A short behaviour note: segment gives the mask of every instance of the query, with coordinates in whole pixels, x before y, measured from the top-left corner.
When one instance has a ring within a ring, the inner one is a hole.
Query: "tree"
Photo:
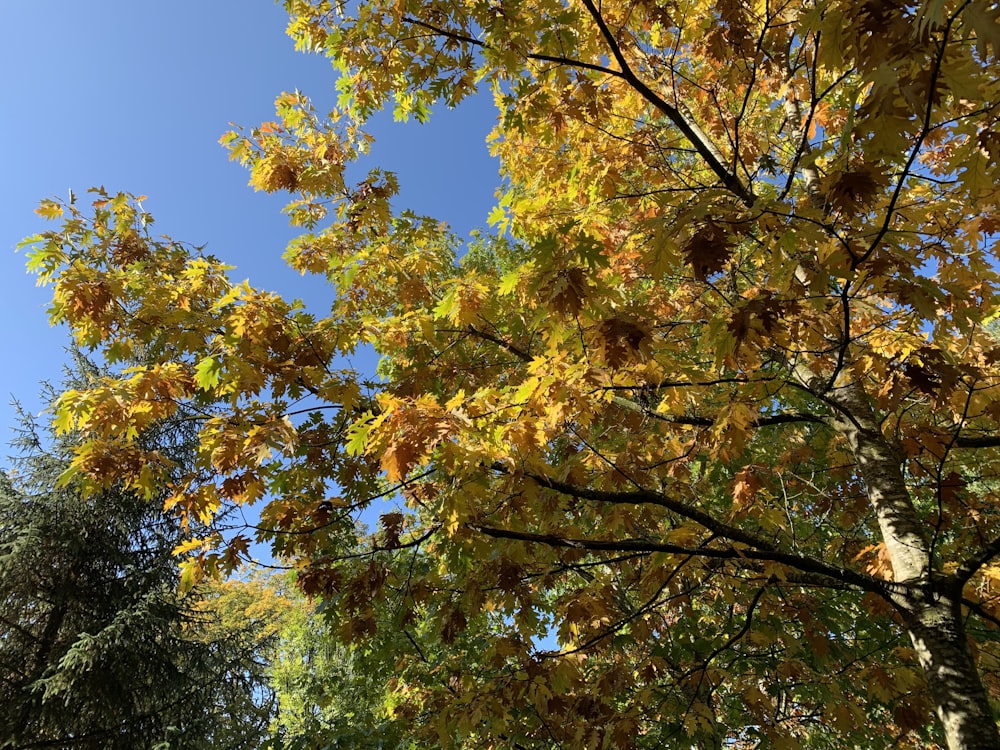
[[[235,583],[256,601],[254,608],[270,622],[276,633],[275,647],[270,657],[269,680],[277,698],[278,710],[272,725],[274,750],[304,750],[308,748],[381,748],[387,750],[417,747],[406,740],[407,726],[399,717],[390,718],[391,697],[388,688],[391,678],[376,655],[377,649],[346,648],[339,640],[335,622],[324,616],[319,605],[304,598],[292,585],[294,578],[267,576]],[[387,649],[400,651],[405,637],[398,633],[383,633]],[[271,603],[277,598],[284,603],[277,618]]]
[[[299,583],[343,619],[343,636],[362,642],[389,628],[409,635],[395,692],[419,732],[446,746],[923,746],[933,738],[952,748],[996,748],[999,513],[997,492],[1000,349],[983,326],[997,314],[999,11],[989,0],[757,2],[539,0],[478,3],[287,0],[298,46],[328,55],[338,73],[339,109],[322,118],[298,92],[279,96],[276,120],[222,139],[257,189],[295,193],[287,213],[302,232],[284,256],[296,270],[327,276],[332,290],[330,315],[316,317],[274,295],[226,280],[223,264],[151,232],[142,201],[98,191],[92,210],[48,200],[39,210],[62,225],[29,241],[32,267],[55,288],[52,317],[114,362],[141,348],[156,364],[61,397],[56,424],[90,436],[73,469],[96,487],[111,478],[141,489],[156,479],[134,433],[183,402],[203,409],[198,471],[175,483],[168,503],[194,518],[266,497],[259,536],[299,562]],[[371,150],[363,122],[383,106],[419,121],[476,93],[492,92],[500,114],[489,141],[501,164],[500,200],[491,220],[500,236],[463,247],[436,221],[394,208],[395,176],[378,168],[353,185],[344,170]],[[189,563],[192,573],[223,568],[247,539],[239,535],[220,551],[210,537]],[[351,371],[339,357],[366,345],[383,357],[378,379]],[[353,517],[368,508],[381,514],[377,531],[359,549]],[[397,494],[400,507],[372,505]]]
[[[18,750],[32,748],[158,748],[247,748],[264,740],[273,709],[265,668],[256,655],[263,642],[260,632],[240,622],[221,626],[214,602],[205,590],[177,596],[178,563],[172,551],[185,538],[176,522],[162,511],[162,502],[111,486],[89,495],[72,483],[59,484],[72,452],[73,435],[46,442],[30,416],[24,415],[15,445],[22,453],[11,472],[0,477],[0,747]],[[175,419],[143,434],[144,446],[179,466],[185,464],[193,432]],[[80,361],[77,386],[96,374]]]

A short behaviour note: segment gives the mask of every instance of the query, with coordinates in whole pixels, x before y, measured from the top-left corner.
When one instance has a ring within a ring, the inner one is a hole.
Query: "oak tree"
[[[296,43],[331,58],[341,99],[335,112],[321,116],[299,92],[280,95],[274,120],[222,139],[258,190],[292,192],[287,214],[301,233],[284,254],[294,269],[329,279],[331,308],[320,315],[227,276],[221,262],[154,233],[141,200],[97,190],[91,208],[47,200],[39,210],[60,226],[32,240],[31,265],[55,291],[51,317],[113,362],[141,353],[152,364],[61,397],[56,424],[88,435],[72,471],[95,488],[113,480],[146,492],[169,477],[169,460],[134,441],[146,425],[184,406],[201,414],[199,467],[172,482],[168,505],[186,519],[208,520],[228,504],[262,502],[259,537],[296,563],[301,588],[324,599],[345,640],[378,643],[384,632],[404,633],[409,647],[396,652],[395,709],[435,744],[472,747],[867,746],[997,748],[998,647],[1000,347],[985,327],[997,312],[1000,9],[991,0],[633,0],[393,0],[286,0]],[[470,96],[493,96],[499,115],[488,141],[501,166],[493,236],[458,242],[441,223],[395,206],[396,177],[377,166],[359,181],[346,169],[377,151],[363,125],[381,108],[419,121]],[[250,539],[213,533],[188,544],[190,576],[234,566]],[[366,348],[382,357],[377,377],[353,371],[341,356]],[[374,533],[361,538],[354,520],[366,510],[379,516]]]

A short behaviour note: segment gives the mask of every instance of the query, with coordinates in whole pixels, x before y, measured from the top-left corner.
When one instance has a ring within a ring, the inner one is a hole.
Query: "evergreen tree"
[[[14,443],[20,454],[9,471],[0,475],[0,746],[6,750],[36,748],[123,748],[248,748],[258,746],[266,733],[274,702],[266,681],[266,664],[259,658],[261,630],[232,623],[221,626],[204,589],[178,595],[175,548],[181,538],[180,524],[162,510],[162,497],[149,499],[115,487],[89,494],[59,482],[71,459],[73,437],[47,435],[23,412]],[[190,463],[190,436],[183,417],[156,425],[142,437],[178,467]],[[80,358],[73,380],[90,380],[97,373]]]

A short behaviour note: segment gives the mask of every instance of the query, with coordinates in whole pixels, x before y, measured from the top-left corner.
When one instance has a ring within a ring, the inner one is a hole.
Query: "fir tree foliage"
[[[84,494],[74,482],[61,482],[74,446],[75,434],[53,437],[23,410],[13,445],[19,455],[0,477],[0,746],[7,750],[38,748],[76,748],[108,750],[256,747],[265,733],[273,708],[273,696],[265,680],[265,664],[258,658],[259,632],[236,624],[221,629],[206,591],[197,589],[182,596],[177,593],[178,567],[173,551],[183,536],[178,522],[162,510],[162,497],[147,498],[115,486]],[[155,445],[168,460],[180,466],[189,461],[190,432],[181,417],[152,426],[141,438],[151,448]],[[91,382],[99,373],[79,356],[67,386]]]

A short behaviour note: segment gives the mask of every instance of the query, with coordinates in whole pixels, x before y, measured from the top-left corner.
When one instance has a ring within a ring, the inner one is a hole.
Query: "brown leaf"
[[[462,610],[453,606],[446,613],[442,619],[442,625],[441,636],[443,641],[447,644],[453,644],[466,627],[467,623],[466,617]]]
[[[763,482],[760,477],[757,468],[753,466],[747,466],[740,470],[736,475],[733,490],[734,512],[743,512],[750,506],[757,493],[763,486]]]
[[[996,163],[1000,158],[1000,133],[991,129],[984,129],[979,134],[977,139],[979,147],[983,153],[992,163]]]
[[[615,370],[631,364],[644,361],[650,356],[650,348],[651,334],[644,326],[629,318],[617,317],[602,322],[598,327],[598,345],[607,364]]]
[[[392,512],[381,515],[380,519],[380,523],[383,529],[385,547],[390,549],[398,547],[404,519],[403,513],[398,512]]]
[[[518,588],[521,582],[522,568],[508,559],[502,559],[497,566],[496,572],[498,585],[501,591],[508,592],[513,592]]]
[[[827,198],[830,204],[835,210],[847,213],[854,213],[862,210],[871,205],[881,190],[888,182],[887,176],[874,167],[867,165],[860,165],[851,169],[833,175],[827,191]]]
[[[561,314],[576,315],[580,312],[586,299],[591,291],[592,287],[586,276],[586,271],[578,266],[565,269],[561,269],[554,274],[543,284],[541,289],[553,310]]]
[[[690,264],[696,278],[703,281],[713,274],[722,271],[732,253],[733,243],[723,228],[714,222],[708,222],[698,229],[682,248],[685,261]]]
[[[146,244],[135,231],[130,230],[119,236],[111,251],[111,261],[117,265],[125,266],[144,259],[148,257],[150,253]]]
[[[727,327],[734,335],[737,342],[741,344],[752,334],[759,334],[768,335],[778,328],[785,314],[793,312],[796,306],[775,298],[772,293],[766,290],[756,290],[756,295],[740,302],[735,308]]]

